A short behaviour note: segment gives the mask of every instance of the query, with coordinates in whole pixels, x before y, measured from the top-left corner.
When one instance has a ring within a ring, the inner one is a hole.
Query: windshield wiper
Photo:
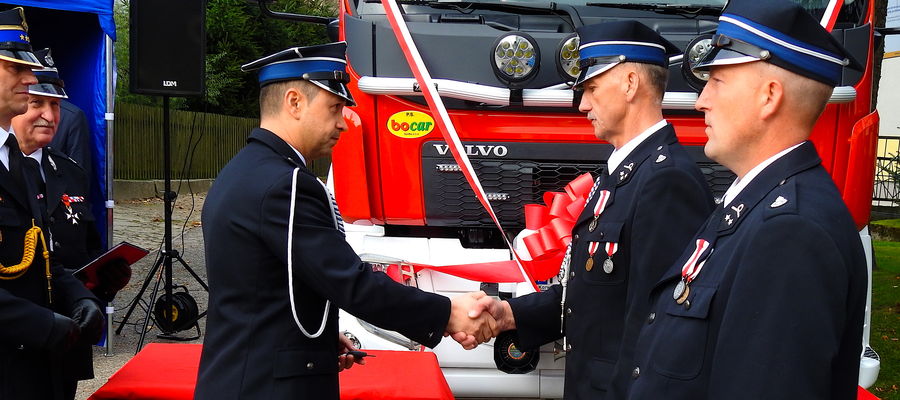
[[[642,10],[651,11],[661,13],[685,15],[717,15],[721,14],[723,6],[703,4],[665,4],[643,3],[616,3],[594,2],[590,2],[585,5],[590,6],[614,8]]]

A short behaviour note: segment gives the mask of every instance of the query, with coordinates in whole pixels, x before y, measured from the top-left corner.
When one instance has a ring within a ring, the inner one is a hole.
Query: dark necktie
[[[40,164],[35,158],[29,157],[24,157],[23,172],[23,176],[31,183],[34,193],[39,205],[41,206],[42,216],[46,211],[46,188],[45,183],[42,177]]]
[[[18,145],[16,137],[10,133],[5,143],[8,148],[8,159],[9,171],[16,182],[23,190],[26,189],[23,178],[22,169],[22,160],[24,157]]]
[[[37,164],[35,159],[33,163],[25,161],[32,158],[23,155],[18,145],[16,137],[10,133],[6,142],[9,152],[9,170],[18,185],[27,196],[27,203],[31,209],[36,224],[43,225],[43,217],[46,213],[46,207],[44,201],[38,201],[38,194],[43,186],[43,181],[40,175],[40,171],[34,169]]]

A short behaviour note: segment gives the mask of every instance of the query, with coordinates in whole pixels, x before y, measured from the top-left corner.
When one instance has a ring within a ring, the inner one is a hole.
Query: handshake
[[[478,344],[486,342],[500,333],[507,330],[515,329],[516,325],[513,313],[508,303],[492,298],[482,291],[464,294],[451,299],[451,312],[444,336],[450,336],[467,350],[474,349]]]

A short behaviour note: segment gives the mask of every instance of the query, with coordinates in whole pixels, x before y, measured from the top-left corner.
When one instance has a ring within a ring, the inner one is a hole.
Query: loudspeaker
[[[206,40],[205,25],[206,0],[130,0],[130,90],[134,93],[152,95],[177,96],[194,96],[203,95],[205,88],[205,44]]]

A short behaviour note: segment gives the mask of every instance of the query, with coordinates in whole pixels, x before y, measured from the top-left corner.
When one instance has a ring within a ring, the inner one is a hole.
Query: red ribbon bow
[[[535,280],[548,280],[557,274],[567,246],[571,243],[572,230],[587,201],[587,197],[593,185],[593,179],[589,173],[584,173],[565,186],[565,192],[548,192],[544,194],[544,202],[548,205],[532,204],[525,205],[526,228],[536,232],[522,239],[532,258],[530,262],[524,263]]]

